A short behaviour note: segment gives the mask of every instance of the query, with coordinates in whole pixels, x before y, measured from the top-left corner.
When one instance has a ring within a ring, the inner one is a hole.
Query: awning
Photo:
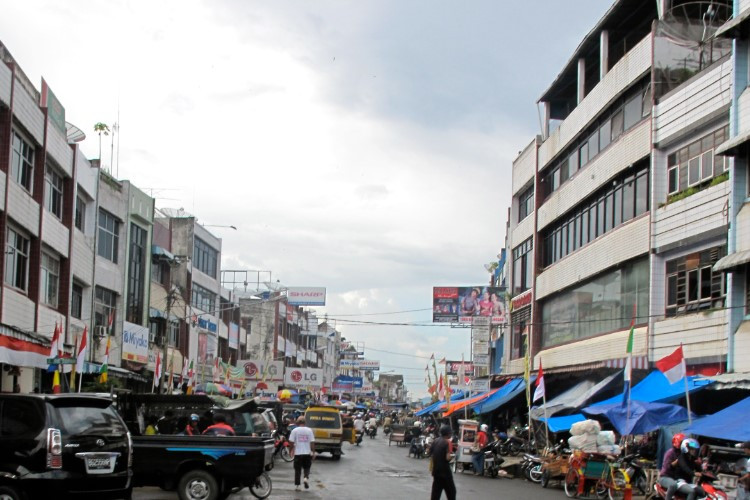
[[[130,379],[142,382],[149,382],[148,378],[138,373],[119,367],[108,365],[108,374],[117,377]],[[89,362],[85,362],[84,367],[84,373],[91,374],[96,374],[101,372],[101,364]]]
[[[149,310],[149,318],[156,318],[160,319],[167,320],[167,316],[165,312],[160,310],[156,308],[150,307]],[[179,318],[175,314],[170,313],[170,322],[180,322]]]
[[[449,416],[453,413],[461,410],[468,406],[478,402],[483,401],[492,395],[498,392],[502,388],[498,388],[489,391],[469,398],[464,399],[455,403],[452,400],[450,407],[444,412],[443,416],[445,417]]]
[[[716,154],[727,156],[737,156],[747,150],[748,142],[750,139],[750,131],[746,131],[724,142],[715,149]]]
[[[745,250],[743,251],[735,252],[723,257],[716,262],[712,268],[714,272],[729,271],[735,270],[738,267],[750,262],[750,250]]]
[[[732,38],[747,37],[749,29],[748,21],[750,21],[750,9],[745,9],[736,17],[727,21],[715,32],[714,36],[717,37]]]
[[[522,378],[517,378],[511,380],[492,395],[485,400],[481,401],[476,404],[472,405],[472,409],[478,414],[488,413],[504,405],[526,389],[526,381]],[[535,376],[533,376],[531,381],[535,380]]]
[[[431,404],[415,413],[416,416],[420,416],[437,412],[445,409],[446,404],[446,400],[440,400],[435,403]],[[451,402],[463,400],[467,393],[459,392],[451,395]]]
[[[617,372],[598,382],[591,380],[584,380],[580,382],[575,386],[547,402],[546,411],[544,406],[536,406],[531,409],[531,417],[536,420],[541,420],[545,417],[551,417],[556,414],[568,410],[576,410],[581,408],[594,398],[597,394],[608,388],[617,378],[622,376],[622,372]]]
[[[162,247],[158,245],[152,245],[152,255],[157,257],[172,261],[175,260],[175,255],[170,252]]]
[[[641,435],[688,419],[688,410],[681,406],[666,403],[646,402],[635,400],[631,400],[627,406],[617,403],[605,405],[594,405],[584,409],[584,414],[591,416],[598,416],[607,418],[620,435]]]
[[[734,441],[750,441],[750,427],[747,423],[748,415],[750,415],[750,396],[741,401],[710,416],[703,418],[689,426],[685,429],[685,433],[689,433],[709,437]]]
[[[555,417],[551,417],[546,421],[543,417],[538,421],[547,422],[548,424],[549,431],[554,433],[564,431],[568,431],[572,426],[574,424],[581,421],[586,420],[586,417],[581,414],[576,414],[572,415]]]
[[[738,389],[750,389],[750,373],[726,373],[718,375],[702,377],[714,383],[707,388],[713,390]]]
[[[0,363],[22,367],[47,368],[48,366],[47,362],[50,352],[50,341],[46,339],[11,328],[4,326],[0,328]]]

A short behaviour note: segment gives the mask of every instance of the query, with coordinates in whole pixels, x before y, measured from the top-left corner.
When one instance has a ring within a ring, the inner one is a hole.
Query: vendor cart
[[[477,421],[458,419],[459,428],[455,453],[455,457],[453,461],[453,472],[464,471],[467,463],[471,464],[473,453],[472,449],[477,435],[479,425]]]
[[[569,468],[569,455],[565,454],[566,455],[554,455],[545,460],[542,466],[541,486],[546,489],[551,481],[563,481],[565,478]]]
[[[580,450],[575,450],[572,454],[569,459],[568,469],[564,481],[564,488],[566,496],[572,498],[587,495],[591,490],[595,489],[596,485],[602,478],[604,472],[609,466],[607,462],[607,456],[603,454],[593,453],[587,453]]]

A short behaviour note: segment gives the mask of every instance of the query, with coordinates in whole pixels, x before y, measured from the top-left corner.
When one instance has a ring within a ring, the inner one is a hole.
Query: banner
[[[340,359],[339,363],[339,367],[341,368],[350,369],[359,369],[360,365],[360,360]]]
[[[149,329],[145,327],[125,321],[123,326],[122,349],[122,359],[145,364],[149,362]]]
[[[287,387],[318,390],[322,389],[323,375],[323,370],[315,368],[287,368],[284,377],[284,385]]]
[[[287,302],[292,305],[303,306],[324,306],[326,298],[326,287],[289,287],[287,290]]]
[[[239,325],[230,321],[229,327],[228,338],[228,347],[231,349],[239,349]]]
[[[245,375],[245,379],[251,381],[280,382],[284,381],[284,367],[282,361],[268,361],[253,359],[237,360],[237,367],[242,369]]]
[[[446,375],[457,375],[459,370],[461,366],[461,361],[446,361]],[[465,376],[472,377],[474,374],[474,364],[466,361],[463,363],[464,367],[464,372]]]
[[[482,354],[474,353],[473,356],[473,363],[478,367],[488,367],[489,365],[490,358],[489,354]]]
[[[380,360],[359,360],[359,369],[365,371],[380,371]]]
[[[475,286],[473,287],[433,287],[433,322],[451,322],[497,324],[506,324],[506,318],[505,287],[500,287]]]

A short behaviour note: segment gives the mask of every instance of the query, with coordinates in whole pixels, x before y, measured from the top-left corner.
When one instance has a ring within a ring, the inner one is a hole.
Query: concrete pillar
[[[608,31],[603,29],[600,35],[600,80],[604,78],[608,71],[608,50],[609,44]]]
[[[585,96],[585,64],[586,62],[584,58],[578,58],[578,70],[577,77],[578,81],[577,92],[577,104],[581,103]]]
[[[550,103],[546,101],[542,102],[543,109],[542,126],[542,130],[543,140],[545,140],[549,137],[550,129],[550,119],[551,112],[550,107]]]

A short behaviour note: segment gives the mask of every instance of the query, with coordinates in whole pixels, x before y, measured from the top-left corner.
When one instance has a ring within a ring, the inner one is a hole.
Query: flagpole
[[[682,367],[684,375],[683,379],[684,383],[686,399],[688,415],[688,422],[690,426],[692,423],[691,410],[691,406],[689,392],[688,379],[685,360],[684,354],[683,353],[681,364],[682,362]],[[680,345],[680,349],[682,349],[682,342]]]
[[[69,385],[72,390],[75,390],[76,382],[76,366],[75,363],[72,367],[70,377],[70,381]],[[75,338],[74,345],[74,351],[72,352],[76,353],[76,357],[77,356],[78,350],[78,339],[76,334]]]

